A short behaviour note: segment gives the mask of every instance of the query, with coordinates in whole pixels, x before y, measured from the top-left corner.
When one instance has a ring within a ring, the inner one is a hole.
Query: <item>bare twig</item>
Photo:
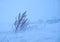
[[[26,10],[21,16],[21,13],[19,13],[18,18],[15,22],[14,25],[16,29],[16,32],[20,27],[20,30],[23,26],[24,29],[27,25],[25,24],[27,24],[27,20],[29,20],[25,17],[28,16],[26,14]]]

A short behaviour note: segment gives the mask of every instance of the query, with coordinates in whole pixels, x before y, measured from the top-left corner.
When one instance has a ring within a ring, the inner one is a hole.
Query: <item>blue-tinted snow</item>
[[[0,42],[60,42],[60,0],[0,0]],[[17,15],[21,12],[22,13],[25,11],[27,11],[27,17],[29,18],[30,22],[27,30],[23,32],[24,31],[18,32],[17,33],[13,31],[16,29],[14,28],[13,24],[15,20],[16,16],[19,16]]]

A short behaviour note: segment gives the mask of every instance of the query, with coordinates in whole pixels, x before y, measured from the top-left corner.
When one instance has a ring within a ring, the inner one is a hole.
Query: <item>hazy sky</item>
[[[20,13],[18,12],[24,13],[22,12],[27,11],[27,15],[30,20],[31,21],[35,21],[39,19],[43,19],[44,20],[52,18],[56,18],[54,17],[59,18],[60,18],[60,11],[59,13],[60,9],[60,0],[0,0],[0,31],[9,30],[12,28],[12,25],[16,16]]]

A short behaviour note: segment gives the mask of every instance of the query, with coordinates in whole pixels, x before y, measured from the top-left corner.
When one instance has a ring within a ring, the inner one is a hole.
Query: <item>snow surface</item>
[[[60,0],[0,0],[0,42],[60,42]],[[19,12],[24,13],[22,12],[27,11],[28,20],[29,18],[31,22],[27,30],[26,31],[16,32],[18,33],[14,32],[15,28],[12,26],[14,22],[15,17],[19,15],[17,14],[21,13]]]
[[[60,23],[54,23],[50,24],[44,22],[44,23],[39,24],[41,23],[37,24],[39,23],[34,24],[30,24],[29,30],[28,28],[27,30],[23,32],[24,31],[18,32],[17,33],[13,31],[1,32],[0,33],[0,42],[60,42],[60,33],[59,35],[60,31]]]

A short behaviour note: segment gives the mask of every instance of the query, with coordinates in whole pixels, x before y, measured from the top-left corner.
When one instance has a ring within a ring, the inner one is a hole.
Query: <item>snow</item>
[[[60,0],[0,0],[0,42],[60,42]],[[14,28],[13,24],[15,20],[15,17],[19,15],[18,14],[21,12],[22,13],[25,11],[27,11],[27,17],[28,15],[27,19],[28,18],[30,23],[27,29],[26,30],[26,31],[15,32],[15,28]]]
[[[59,36],[60,34],[59,33],[60,33],[60,26],[59,27],[60,23],[55,23],[56,24],[52,23],[52,24],[47,24],[46,22],[45,24],[43,23],[42,24],[34,24],[33,26],[32,24],[29,24],[32,25],[31,27],[29,27],[30,29],[28,29],[26,31],[23,32],[18,32],[16,33],[14,31],[0,32],[0,42],[59,42],[60,40],[59,40],[60,38],[59,38],[60,36]],[[44,24],[43,26],[42,24]],[[41,25],[41,26],[40,26]]]

